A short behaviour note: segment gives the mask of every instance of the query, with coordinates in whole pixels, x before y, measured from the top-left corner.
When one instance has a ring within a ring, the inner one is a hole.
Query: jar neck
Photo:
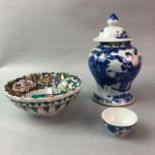
[[[103,48],[119,48],[123,49],[132,48],[131,41],[126,41],[128,42],[100,42],[100,46]]]

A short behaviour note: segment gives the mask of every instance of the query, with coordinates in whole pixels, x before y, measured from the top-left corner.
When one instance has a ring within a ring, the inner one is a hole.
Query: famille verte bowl
[[[7,96],[14,104],[23,109],[33,114],[37,115],[48,116],[57,114],[60,110],[64,109],[77,95],[79,93],[81,84],[81,80],[78,76],[71,74],[63,72],[52,72],[50,73],[35,73],[25,76],[17,78],[14,80],[8,82],[5,86],[5,91],[7,95]]]
[[[132,111],[128,109],[124,108],[109,108],[105,109],[102,113],[102,118],[104,121],[105,126],[109,129],[109,131],[116,135],[125,136],[132,131],[132,130],[135,126],[138,120],[138,118],[136,114]]]
[[[88,64],[91,72],[96,82],[96,88],[93,93],[93,99],[98,103],[109,106],[125,106],[130,104],[134,102],[134,96],[131,91],[131,87],[134,80],[138,74],[141,68],[142,60],[141,54],[139,52],[132,44],[131,42],[132,38],[129,37],[127,33],[123,28],[118,25],[119,23],[118,17],[114,14],[113,14],[108,18],[107,22],[108,26],[102,29],[100,32],[98,37],[93,40],[97,42],[99,42],[98,46],[94,48],[91,52],[89,56]]]

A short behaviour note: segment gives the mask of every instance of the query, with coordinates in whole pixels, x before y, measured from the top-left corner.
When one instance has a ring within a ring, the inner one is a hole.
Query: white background
[[[0,0],[0,155],[87,155],[134,155],[151,155],[155,154],[155,125],[154,121],[155,115],[155,67],[154,53],[155,29],[155,0],[136,0],[132,1],[118,0],[42,0]],[[125,138],[114,137],[105,130],[100,114],[105,107],[95,104],[91,99],[91,94],[95,85],[94,80],[89,71],[87,63],[88,56],[91,49],[97,45],[91,40],[97,36],[99,31],[106,25],[106,18],[114,11],[119,17],[121,26],[127,30],[129,35],[134,38],[133,45],[135,45],[143,56],[143,65],[140,73],[134,83],[133,90],[137,99],[135,103],[127,108],[133,109],[139,115],[139,121],[135,130],[129,137]],[[17,108],[5,97],[4,91],[4,85],[7,81],[15,78],[19,76],[33,72],[41,72],[44,71],[66,71],[74,73],[80,76],[83,80],[83,84],[81,92],[75,101],[64,110],[54,117],[45,118],[33,116]]]

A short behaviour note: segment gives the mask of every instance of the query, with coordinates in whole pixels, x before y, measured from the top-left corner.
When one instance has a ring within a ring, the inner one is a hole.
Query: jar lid
[[[130,41],[133,39],[128,36],[126,31],[121,27],[117,26],[119,22],[119,20],[117,16],[113,13],[107,20],[107,22],[108,26],[102,29],[99,34],[97,38],[94,38],[94,41],[99,42],[123,42]]]

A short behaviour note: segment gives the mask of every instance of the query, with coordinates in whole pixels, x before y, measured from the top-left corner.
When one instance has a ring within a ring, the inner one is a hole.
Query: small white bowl
[[[122,108],[118,107],[120,108],[109,108],[105,109],[102,113],[102,119],[104,120],[104,124],[106,125],[110,132],[114,133],[114,134],[123,136],[126,135],[132,131],[132,130],[136,124],[138,120],[138,118],[135,112],[132,111],[126,108]]]

